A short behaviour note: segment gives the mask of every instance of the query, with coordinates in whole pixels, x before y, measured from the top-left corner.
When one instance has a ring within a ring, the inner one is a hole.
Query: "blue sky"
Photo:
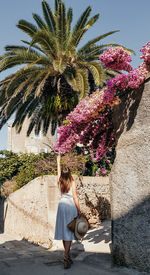
[[[125,0],[127,1],[116,0],[64,0],[68,8],[72,7],[74,11],[74,17],[73,24],[74,24],[86,7],[90,5],[93,8],[91,16],[99,12],[100,16],[98,21],[89,31],[82,42],[81,45],[93,38],[101,34],[114,30],[121,30],[102,41],[108,43],[112,42],[121,44],[134,50],[136,54],[133,58],[132,65],[135,69],[141,62],[139,49],[150,40],[149,22],[150,0]],[[33,22],[32,13],[37,13],[42,15],[41,4],[41,0],[5,0],[0,2],[0,56],[4,51],[4,45],[16,44],[15,45],[21,44],[20,40],[27,39],[26,35],[16,27],[18,20],[23,19]],[[6,149],[7,143],[7,126],[4,126],[0,132],[0,150]],[[2,79],[13,71],[8,71],[0,74],[0,80]],[[47,1],[53,9],[53,0],[47,0]]]

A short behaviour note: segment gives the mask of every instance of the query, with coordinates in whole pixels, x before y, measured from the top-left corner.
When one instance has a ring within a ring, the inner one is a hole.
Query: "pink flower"
[[[99,160],[106,155],[107,151],[114,146],[115,142],[114,132],[113,129],[110,112],[114,102],[115,102],[117,91],[124,91],[128,89],[136,89],[143,83],[148,72],[149,71],[148,66],[150,63],[150,42],[148,42],[142,49],[143,56],[144,62],[134,70],[131,70],[131,67],[129,63],[131,60],[130,54],[120,47],[115,48],[115,49],[111,47],[100,56],[100,60],[107,66],[112,69],[117,70],[124,70],[131,71],[127,74],[122,73],[118,75],[106,82],[106,87],[100,91],[97,91],[81,100],[74,110],[65,118],[69,122],[64,126],[59,127],[57,131],[60,135],[56,143],[55,150],[64,154],[69,151],[78,143],[82,144],[90,147],[91,154],[94,160]],[[104,176],[107,171],[103,167],[101,171]]]
[[[132,67],[130,64],[131,60],[132,61],[130,53],[126,50],[125,51],[122,47],[118,47],[114,48],[112,47],[110,47],[100,55],[99,59],[104,63],[105,67],[109,68],[113,70],[122,70],[129,71],[133,68]]]
[[[102,168],[101,171],[103,175],[106,175],[107,171],[106,168]]]
[[[143,58],[146,64],[149,65],[150,63],[150,42],[148,42],[147,44],[146,42],[146,46],[145,44],[141,50],[140,50],[142,53],[143,55],[139,58]]]

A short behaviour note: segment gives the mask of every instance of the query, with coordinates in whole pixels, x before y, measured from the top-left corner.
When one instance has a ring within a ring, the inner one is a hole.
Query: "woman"
[[[58,155],[57,159],[58,179],[58,183],[59,189],[61,193],[61,199],[58,206],[56,221],[55,234],[54,240],[62,240],[63,242],[65,252],[64,253],[64,267],[65,269],[70,267],[72,262],[72,261],[69,254],[72,241],[73,240],[75,239],[74,233],[70,231],[67,227],[67,224],[73,220],[80,212],[80,208],[78,199],[76,185],[74,181],[69,168],[65,167],[61,170],[60,165],[60,155]]]

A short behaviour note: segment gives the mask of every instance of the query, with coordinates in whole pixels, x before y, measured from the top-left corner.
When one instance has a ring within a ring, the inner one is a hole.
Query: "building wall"
[[[52,137],[49,130],[46,136],[43,136],[41,132],[39,135],[40,136],[36,136],[33,130],[28,138],[27,135],[26,135],[29,123],[29,121],[27,120],[25,120],[22,129],[20,133],[17,133],[15,127],[12,127],[12,122],[9,122],[8,125],[8,137],[7,150],[10,151],[17,153],[21,153],[19,152],[26,153],[36,153],[45,152],[49,152],[52,150],[45,144],[47,144],[52,147],[54,146],[55,138],[54,136]]]
[[[50,247],[54,236],[55,224],[57,209],[58,204],[60,199],[60,196],[57,184],[57,176],[47,176],[39,177],[33,180],[29,183],[20,189],[16,191],[9,196],[5,202],[4,207],[4,232],[8,233],[12,233],[20,236],[30,241],[37,243],[46,247]],[[79,202],[80,202],[82,212],[86,214],[90,221],[91,225],[96,224],[98,215],[98,209],[100,208],[101,202],[100,200],[96,201],[96,194],[99,198],[101,197],[109,199],[109,181],[108,177],[104,178],[86,177],[79,179],[75,177],[78,187]],[[86,205],[86,194],[88,198],[89,205]],[[96,208],[98,204],[99,204],[99,208]]]
[[[111,185],[111,192],[112,224],[112,255],[115,264],[136,268],[143,272],[143,271],[150,272],[150,76],[140,88],[132,91],[128,91],[122,98],[121,104],[116,107],[113,116],[114,124],[118,138],[118,143],[116,149],[116,157],[110,177]]]

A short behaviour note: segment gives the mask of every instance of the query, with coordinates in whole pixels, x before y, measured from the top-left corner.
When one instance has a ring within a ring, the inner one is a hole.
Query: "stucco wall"
[[[121,265],[129,266],[133,268],[137,268],[141,271],[146,271],[150,272],[150,77],[139,89],[131,91],[122,97],[122,101],[120,105],[116,107],[113,117],[118,140],[116,151],[116,159],[110,176],[111,188],[111,199],[112,217],[113,221],[112,226],[112,239],[113,243],[112,247],[112,251],[114,263]]]
[[[44,176],[35,179],[26,185],[22,188],[16,191],[9,196],[5,202],[4,207],[4,232],[17,234],[26,239],[33,242],[38,243],[44,246],[48,247],[52,244],[50,240],[53,240],[57,207],[60,197],[57,185],[57,176]],[[99,221],[99,216],[102,216],[101,210],[98,209],[109,207],[111,206],[109,204],[104,206],[104,200],[109,201],[109,182],[108,178],[83,177],[80,181],[75,175],[78,186],[78,191],[79,199],[82,211],[86,213],[92,225]],[[108,216],[105,212],[105,217]],[[106,211],[106,212],[110,212],[110,210]]]

